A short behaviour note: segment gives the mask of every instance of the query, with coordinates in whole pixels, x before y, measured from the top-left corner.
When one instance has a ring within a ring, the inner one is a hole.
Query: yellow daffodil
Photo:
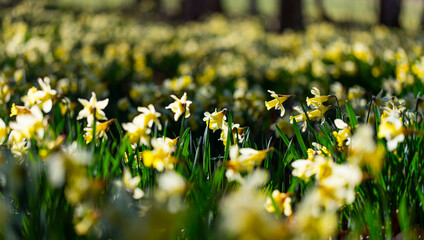
[[[92,92],[92,95],[89,101],[85,99],[78,99],[81,104],[82,104],[84,108],[80,111],[77,117],[77,120],[84,119],[82,118],[87,118],[88,126],[92,126],[95,117],[98,120],[107,120],[107,118],[103,110],[108,104],[109,99],[105,99],[101,101],[97,101],[96,93]]]
[[[2,144],[5,140],[7,137],[7,128],[5,123],[0,117],[0,144]]]
[[[239,149],[238,145],[234,145],[230,147],[230,160],[226,164],[227,168],[226,177],[233,180],[233,176],[242,172],[251,172],[255,166],[260,165],[267,155],[269,151],[268,149],[264,150],[256,150],[252,148],[245,148]]]
[[[385,154],[384,146],[377,145],[374,139],[374,132],[372,127],[368,125],[364,125],[357,128],[355,134],[352,135],[349,151],[348,161],[355,165],[363,165],[370,166],[374,172],[379,172],[382,167]]]
[[[30,114],[32,112],[29,109],[23,106],[18,106],[13,103],[12,106],[11,110],[10,117],[20,115],[26,114]]]
[[[33,87],[29,89],[27,95],[21,99],[25,102],[25,107],[30,107],[35,105],[37,104],[45,113],[49,112],[52,108],[53,104],[53,100],[55,99],[57,92],[57,91],[51,88],[50,84],[50,80],[47,76],[43,79],[39,78],[38,81],[39,87],[40,85],[41,90],[36,89],[38,88]]]
[[[10,123],[10,128],[23,134],[24,137],[28,139],[35,137],[38,139],[42,139],[44,135],[45,129],[47,125],[47,121],[44,117],[41,111],[38,107],[37,104],[30,109],[31,114],[25,114],[16,116],[16,121]]]
[[[331,97],[328,95],[322,96],[320,95],[320,91],[318,88],[314,87],[313,87],[311,91],[311,92],[314,96],[313,98],[309,98],[309,97],[306,98],[307,106],[311,106],[312,105],[318,108],[323,104],[321,103],[328,101],[328,99]]]
[[[215,132],[215,131],[219,129],[223,130],[225,126],[226,122],[226,115],[227,109],[223,109],[222,111],[218,112],[215,110],[212,114],[208,112],[205,112],[204,115],[205,116],[203,119],[209,127],[209,128]]]
[[[344,122],[340,119],[335,119],[334,122],[336,126],[339,130],[337,133],[337,131],[333,131],[333,134],[335,137],[339,148],[340,147],[346,146],[350,144],[351,128]]]
[[[245,135],[244,136],[244,131],[245,129],[238,124],[234,124],[234,122],[232,126],[232,131],[233,141],[234,143],[240,142],[240,143],[243,142]],[[219,140],[223,142],[224,146],[226,146],[228,137],[228,132],[229,128],[228,123],[224,121],[223,124],[222,130],[220,135],[220,139]]]
[[[101,122],[96,122],[95,135],[96,139],[100,139],[103,138],[107,139],[107,135],[106,133],[109,129],[111,124],[112,124],[115,119],[111,119],[111,120],[105,122],[99,123]],[[87,144],[91,142],[93,138],[93,127],[91,126],[89,127],[84,128],[85,133],[84,136],[86,143]]]
[[[295,116],[290,116],[290,122],[292,122],[294,118],[297,124],[297,122],[303,122],[302,131],[303,132],[305,132],[307,127],[307,119],[306,115],[302,109],[300,107],[296,106],[296,107],[292,108],[300,114]]]
[[[175,151],[175,146],[170,146],[169,142],[167,142],[163,139],[152,139],[153,150],[146,150],[142,152],[143,164],[147,167],[153,167],[159,171],[163,171],[165,169],[174,169],[174,163],[178,162],[176,158],[171,154]]]
[[[144,115],[145,126],[149,127],[150,129],[153,125],[153,123],[155,123],[159,131],[160,130],[162,129],[162,125],[160,124],[159,117],[162,115],[158,112],[157,112],[152,104],[151,104],[147,106],[149,107],[148,108],[144,107],[138,107],[137,109],[140,113]]]
[[[280,193],[280,191],[275,189],[272,193],[271,197],[268,197],[265,203],[265,208],[268,212],[272,212],[271,213],[276,211],[275,206],[276,205],[278,209],[277,210],[277,211],[282,212],[287,216],[292,216],[291,200],[290,196],[288,194],[284,193]]]
[[[127,131],[127,134],[129,138],[130,144],[141,145],[143,144],[147,146],[151,145],[149,143],[150,137],[149,135],[151,131],[151,129],[146,127],[145,123],[146,123],[144,119],[145,117],[144,115],[140,114],[134,118],[132,122],[122,124],[122,128]]]
[[[404,141],[405,137],[405,129],[402,122],[402,119],[397,111],[390,111],[388,114],[388,110],[384,112],[388,115],[386,117],[382,118],[382,120],[379,126],[378,137],[381,138],[385,138],[387,141],[387,147],[388,151],[393,151],[397,148],[398,144],[399,143]]]
[[[279,95],[274,92],[275,91],[268,90],[268,91],[274,99],[270,101],[265,101],[265,105],[267,108],[267,110],[271,110],[269,109],[274,108],[277,110],[281,110],[281,112],[280,116],[283,117],[285,112],[285,107],[284,109],[283,103],[291,96],[289,95]]]
[[[139,199],[143,197],[144,196],[144,192],[139,188],[138,189],[138,184],[139,184],[141,180],[139,176],[133,177],[132,177],[130,172],[126,167],[124,170],[123,177],[122,181],[125,188],[128,192],[132,193],[133,198],[135,199]]]
[[[174,119],[176,122],[183,113],[184,115],[184,117],[187,118],[191,115],[190,114],[189,108],[192,102],[188,100],[187,99],[187,95],[185,92],[181,98],[182,99],[177,98],[175,95],[171,95],[171,96],[175,101],[167,106],[166,109],[171,109],[171,110],[174,114]]]

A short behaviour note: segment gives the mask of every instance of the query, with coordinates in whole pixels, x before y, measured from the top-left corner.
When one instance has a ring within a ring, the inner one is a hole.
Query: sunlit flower
[[[308,106],[309,106],[313,105],[314,107],[319,108],[322,104],[324,102],[329,101],[327,100],[331,97],[328,95],[322,96],[320,95],[320,91],[318,88],[314,87],[313,87],[311,91],[311,93],[315,96],[312,98],[307,97],[306,100]]]
[[[20,115],[26,114],[30,114],[32,112],[29,109],[23,106],[18,106],[13,103],[12,106],[11,110],[10,117]]]
[[[170,144],[162,138],[163,139],[152,139],[152,144],[153,150],[144,150],[142,153],[143,164],[147,167],[153,167],[159,171],[163,171],[165,169],[174,169],[174,163],[178,162],[176,158],[171,154],[175,151],[175,146]]]
[[[126,167],[124,170],[123,177],[122,181],[125,188],[128,192],[132,193],[133,198],[135,199],[139,199],[143,197],[144,195],[144,193],[138,186],[141,180],[139,176],[133,177],[132,177],[130,172]]]
[[[0,117],[0,144],[2,144],[5,140],[7,137],[7,128],[5,123]]]
[[[97,223],[100,216],[100,213],[95,209],[91,206],[87,204],[80,204],[75,208],[74,215],[74,220],[73,218],[75,232],[79,235],[86,235],[89,231],[94,225],[96,223]]]
[[[267,108],[267,110],[271,110],[269,109],[274,108],[277,110],[281,110],[281,112],[280,116],[283,117],[285,112],[285,107],[284,109],[283,103],[291,96],[289,95],[281,95],[281,96],[275,93],[274,91],[268,90],[268,91],[274,99],[270,101],[265,101],[265,105]]]
[[[187,118],[190,116],[189,106],[190,106],[192,102],[187,100],[187,95],[185,92],[181,98],[182,99],[178,99],[175,95],[171,95],[171,96],[175,101],[167,106],[166,109],[171,109],[171,110],[174,114],[174,119],[176,122],[183,113],[186,119]]]
[[[337,133],[337,131],[333,131],[333,135],[335,136],[338,146],[338,147],[342,147],[350,144],[351,129],[350,128],[343,120],[339,119],[335,119],[334,122],[336,126],[339,130]]]
[[[145,124],[144,115],[140,114],[134,118],[132,122],[122,124],[122,128],[127,131],[127,136],[128,134],[130,143],[137,145],[141,145],[143,144],[147,146],[151,145],[149,143],[150,137],[149,135],[151,131],[151,129],[146,127]]]
[[[265,209],[269,212],[274,212],[276,211],[275,207],[277,207],[277,211],[282,212],[287,216],[292,216],[291,200],[290,196],[288,194],[284,193],[280,193],[280,191],[275,189],[272,193],[271,197],[268,197],[265,204]]]
[[[290,120],[292,123],[293,119],[297,122],[303,122],[302,131],[305,132],[307,127],[307,117],[303,110],[300,107],[296,106],[297,107],[292,108],[300,114],[295,116],[290,116]]]
[[[107,135],[106,133],[109,129],[111,124],[113,123],[115,119],[111,119],[111,120],[105,122],[99,123],[101,122],[96,122],[95,133],[95,137],[96,139],[100,139],[102,138],[107,139]],[[89,127],[84,128],[85,133],[84,136],[87,145],[89,143],[92,141],[93,137],[93,126],[91,126]]]
[[[377,145],[374,139],[374,132],[372,127],[368,125],[364,125],[357,128],[355,134],[352,135],[349,151],[349,155],[348,160],[355,165],[363,165],[370,166],[373,171],[379,172],[383,164],[383,161],[385,154],[384,146]]]
[[[30,107],[36,104],[46,113],[50,111],[51,110],[53,105],[53,101],[56,97],[57,91],[51,88],[50,84],[50,80],[47,76],[43,79],[39,78],[38,81],[41,90],[37,90],[34,86],[28,90],[27,96],[22,99],[25,103],[25,107]]]
[[[162,129],[162,125],[160,124],[159,117],[162,115],[158,112],[157,112],[152,104],[151,104],[147,106],[149,107],[148,108],[144,107],[138,107],[137,109],[140,113],[144,115],[144,117],[145,125],[149,127],[150,129],[153,125],[153,123],[155,123],[159,131],[160,130]]]
[[[390,111],[388,114],[388,110],[384,112],[388,115],[386,117],[382,118],[381,122],[379,126],[378,137],[381,138],[385,138],[387,141],[387,150],[392,151],[396,149],[398,145],[398,143],[403,142],[405,138],[405,129],[403,125],[402,120],[398,111]]]
[[[162,203],[167,203],[167,208],[171,213],[175,213],[179,211],[185,207],[184,201],[183,200],[184,194],[187,188],[186,182],[182,176],[174,171],[166,171],[160,174],[158,178],[158,188],[155,192],[155,196],[158,201]]]
[[[47,121],[44,117],[37,105],[34,105],[30,110],[31,114],[25,114],[16,116],[16,122],[11,122],[10,124],[10,128],[21,133],[25,138],[30,139],[34,137],[38,139],[42,139],[47,125]]]
[[[209,128],[215,132],[215,131],[219,129],[223,130],[224,126],[225,128],[226,115],[227,109],[223,109],[222,111],[218,112],[215,110],[212,114],[208,112],[205,112],[204,115],[205,116],[203,119],[209,127]]]
[[[267,150],[256,150],[252,148],[245,148],[239,149],[238,145],[231,146],[229,151],[230,159],[226,164],[227,168],[226,177],[233,180],[233,176],[242,172],[251,172],[255,166],[260,165],[267,155],[270,150],[266,149]]]
[[[88,101],[84,99],[78,99],[81,104],[82,104],[84,108],[80,111],[77,117],[77,120],[84,119],[82,118],[87,118],[88,126],[92,126],[95,117],[97,120],[107,120],[107,118],[104,112],[103,111],[104,108],[108,105],[109,99],[105,99],[101,101],[97,101],[96,93],[92,92],[92,95],[89,101]]]
[[[245,129],[238,124],[233,123],[232,126],[231,136],[233,137],[233,143],[237,143],[237,141],[241,143],[242,142],[243,142],[245,135],[244,136],[244,131]],[[223,142],[224,146],[228,145],[227,144],[228,138],[228,133],[229,127],[227,122],[223,122],[223,125],[219,140]]]

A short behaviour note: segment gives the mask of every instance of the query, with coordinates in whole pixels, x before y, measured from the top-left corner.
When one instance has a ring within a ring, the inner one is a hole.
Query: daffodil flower
[[[295,116],[290,116],[290,120],[292,123],[293,119],[297,122],[303,122],[302,131],[303,132],[307,131],[306,130],[307,124],[307,117],[303,110],[298,106],[292,108],[300,114]]]
[[[226,122],[226,115],[227,109],[223,109],[222,111],[218,112],[215,110],[212,114],[208,112],[205,112],[204,115],[205,116],[203,119],[209,127],[209,128],[215,132],[215,131],[219,129],[223,130],[225,126]]]
[[[122,124],[122,128],[127,131],[127,134],[129,138],[130,143],[134,144],[135,145],[141,145],[143,144],[147,146],[151,145],[149,143],[150,137],[149,135],[151,131],[151,129],[146,127],[145,122],[146,124],[145,117],[142,113],[134,118],[132,122]]]
[[[125,188],[128,192],[132,193],[132,197],[135,199],[139,199],[143,197],[144,195],[144,193],[138,186],[141,180],[139,176],[133,177],[132,177],[130,172],[126,167],[124,170],[123,177],[122,181]]]
[[[177,162],[177,158],[171,155],[175,150],[175,145],[172,145],[164,139],[152,139],[153,150],[146,150],[142,152],[143,164],[147,167],[153,167],[161,172],[165,169],[173,169],[174,165],[173,164]]]
[[[232,145],[229,150],[230,158],[231,160],[226,163],[227,168],[226,177],[232,180],[232,176],[241,172],[251,172],[255,166],[259,166],[266,157],[270,150],[269,149],[263,150],[256,150],[252,148],[244,148],[240,149],[237,145]]]
[[[12,106],[11,110],[10,117],[20,115],[26,114],[30,114],[32,112],[29,109],[23,106],[18,106],[13,103]]]
[[[162,129],[162,126],[159,120],[159,117],[162,115],[158,112],[157,112],[152,104],[149,104],[147,108],[145,107],[138,107],[137,110],[144,115],[144,117],[145,125],[149,127],[150,129],[153,125],[153,123],[155,123],[159,131],[160,130]]]
[[[38,139],[42,139],[44,135],[45,129],[47,125],[47,121],[44,117],[41,111],[36,104],[30,110],[31,114],[25,114],[16,116],[16,121],[9,124],[10,128],[21,133],[25,138],[30,139],[34,137]]]
[[[344,145],[348,145],[350,144],[350,140],[351,132],[349,125],[344,122],[343,120],[339,119],[335,119],[334,122],[336,126],[339,130],[337,133],[337,131],[333,131],[333,135],[335,136],[338,146],[339,147],[343,147]]]
[[[84,119],[82,118],[87,118],[88,126],[92,125],[94,121],[94,117],[98,120],[107,120],[107,118],[103,110],[108,104],[109,99],[105,99],[101,101],[97,101],[96,93],[92,92],[92,96],[88,102],[86,99],[80,99],[79,97],[78,101],[82,104],[84,108],[80,111],[77,117],[77,120]]]
[[[328,100],[330,97],[330,95],[321,96],[320,94],[320,90],[318,88],[314,87],[313,87],[311,91],[311,92],[314,96],[313,98],[309,98],[309,97],[306,98],[307,106],[311,106],[311,105],[316,108],[320,108],[323,102],[329,101]]]
[[[175,101],[167,106],[166,109],[171,109],[171,110],[174,114],[174,119],[176,122],[183,113],[186,119],[187,118],[190,116],[189,106],[190,106],[192,102],[188,100],[187,99],[187,95],[185,92],[181,98],[182,99],[177,98],[175,95],[171,95],[171,96]]]
[[[7,128],[5,123],[0,117],[0,144],[2,144],[5,140],[7,137]]]
[[[29,89],[26,96],[21,99],[24,101],[26,107],[31,107],[35,105],[38,105],[45,113],[49,112],[52,108],[53,104],[53,101],[57,93],[57,91],[51,88],[50,84],[50,80],[47,76],[43,79],[39,78],[38,81],[39,87],[40,85],[41,90],[36,89],[38,88],[33,87]]]
[[[404,132],[405,134],[405,129],[402,122],[402,119],[397,111],[390,111],[385,118],[382,118],[382,120],[379,126],[378,137],[381,138],[385,138],[387,141],[387,150],[392,151],[396,149],[399,143],[404,141],[405,137]]]
[[[291,216],[292,214],[291,201],[292,201],[289,195],[290,194],[282,193],[278,190],[274,190],[271,195],[271,197],[268,197],[265,204],[265,209],[269,212],[271,213],[276,211],[283,212],[285,216]],[[278,209],[277,208],[276,210],[274,205],[276,205]]]
[[[111,119],[111,120],[105,122],[99,123],[101,122],[96,122],[95,135],[96,139],[104,138],[107,139],[107,135],[106,133],[109,129],[111,124],[112,124],[115,119]],[[90,143],[93,139],[93,128],[91,125],[90,127],[83,128],[85,132],[84,137],[86,141],[86,144]]]
[[[267,110],[271,110],[269,109],[274,108],[277,110],[281,110],[281,112],[280,116],[283,117],[285,112],[285,107],[284,109],[283,103],[292,95],[283,95],[281,96],[275,93],[274,91],[268,90],[268,91],[274,99],[270,101],[265,101],[265,105],[267,108]]]

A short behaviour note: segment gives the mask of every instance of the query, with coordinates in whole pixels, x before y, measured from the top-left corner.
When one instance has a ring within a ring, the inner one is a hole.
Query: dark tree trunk
[[[257,15],[258,13],[258,11],[257,0],[249,0],[249,13],[252,15]]]
[[[424,8],[422,8],[421,15],[420,24],[421,22],[421,29],[424,29]],[[424,4],[424,1],[422,1],[423,2]]]
[[[322,20],[330,22],[331,20],[328,15],[325,8],[323,0],[316,0],[316,5],[318,9],[320,17]]]
[[[216,12],[222,12],[221,0],[182,0],[182,18],[185,20],[197,20],[202,16]]]
[[[302,1],[300,0],[281,0],[280,3],[280,30],[281,32],[287,29],[299,29],[303,28],[302,6]]]
[[[206,6],[205,5],[204,13],[206,14],[218,12],[222,12],[222,9],[221,0],[201,0],[202,3],[203,1]]]
[[[401,0],[380,0],[380,24],[381,24],[392,27],[399,27],[399,17],[401,9]]]

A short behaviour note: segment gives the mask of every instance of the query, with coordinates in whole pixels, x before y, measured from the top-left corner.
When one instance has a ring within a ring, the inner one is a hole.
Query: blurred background
[[[399,27],[413,31],[422,27],[424,23],[423,10],[423,0],[417,0],[305,0],[301,1],[297,0],[48,0],[49,6],[79,10],[90,10],[94,11],[119,10],[135,17],[146,18],[152,18],[164,20],[180,20],[184,21],[197,20],[214,13],[220,13],[233,17],[249,15],[255,15],[261,17],[266,25],[271,30],[283,30],[287,28],[300,28],[306,24],[322,20],[349,26],[382,24],[389,26]],[[18,4],[24,0],[0,0],[0,6],[4,8],[11,7]]]

